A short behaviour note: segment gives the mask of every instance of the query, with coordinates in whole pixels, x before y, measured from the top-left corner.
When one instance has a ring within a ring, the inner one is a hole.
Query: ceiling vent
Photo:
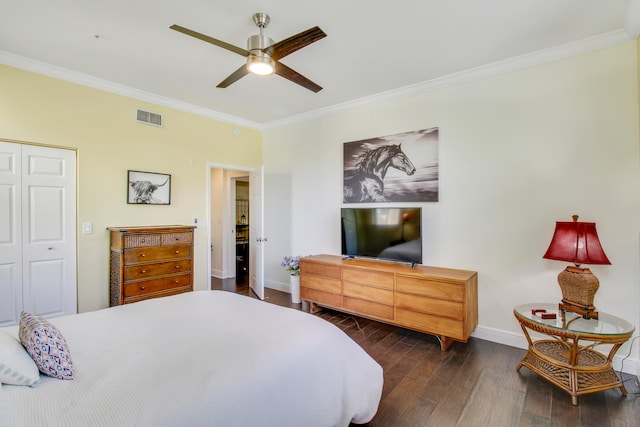
[[[148,111],[137,109],[136,112],[136,119],[138,122],[159,127],[162,127],[163,123],[162,114],[155,113]]]

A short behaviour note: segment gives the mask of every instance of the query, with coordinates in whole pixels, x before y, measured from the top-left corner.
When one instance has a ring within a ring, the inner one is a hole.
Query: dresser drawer
[[[150,264],[138,264],[126,266],[124,270],[124,281],[138,280],[139,279],[150,278],[183,272],[191,272],[191,260],[182,260],[180,261],[172,261]]]
[[[191,257],[191,246],[181,245],[175,245],[171,246],[161,246],[149,248],[143,248],[129,249],[125,250],[124,255],[125,264],[148,262]]]
[[[393,273],[381,272],[363,269],[342,268],[342,280],[363,284],[369,284],[367,285],[393,290],[394,284],[394,277]]]
[[[448,300],[438,299],[416,295],[397,293],[396,296],[396,306],[399,308],[447,317],[459,320],[463,318],[463,306],[462,302]]]
[[[325,304],[332,307],[340,308],[342,305],[342,296],[339,294],[324,292],[319,290],[301,287],[300,291],[300,295],[303,300],[320,304]]]
[[[171,233],[162,234],[161,241],[161,245],[182,244],[190,244],[193,239],[193,233],[189,232],[177,232]]]
[[[455,283],[444,282],[422,278],[398,275],[396,278],[396,291],[400,292],[451,300],[460,301],[464,301],[464,289],[461,284]]]
[[[300,262],[301,271],[301,275],[306,275],[306,274],[336,279],[341,280],[341,267],[337,265],[326,264],[318,263],[311,263],[305,262],[303,258]]]
[[[129,235],[124,235],[124,248],[130,248],[143,247],[160,245],[161,241],[161,234],[133,234]]]
[[[124,286],[124,298],[139,296],[171,289],[191,286],[191,273],[184,274],[156,279],[127,283]]]
[[[342,284],[339,279],[329,278],[318,276],[303,274],[301,274],[300,279],[300,283],[301,287],[309,288],[318,290],[330,293],[341,294],[342,290]]]
[[[388,289],[383,289],[345,281],[343,285],[343,295],[370,301],[374,301],[386,305],[392,306],[394,302],[393,291]]]
[[[164,297],[193,291],[191,287],[180,287],[182,288],[177,288],[163,291],[161,292],[130,297],[123,300],[123,304],[127,304],[134,303],[145,300],[153,298]]]
[[[398,325],[431,333],[465,341],[467,338],[464,333],[464,325],[462,321],[447,318],[436,315],[422,313],[396,308],[396,322]]]
[[[388,320],[393,320],[394,316],[394,309],[392,305],[387,305],[355,298],[345,296],[343,299],[343,308],[350,311],[366,316],[370,316],[376,318]]]

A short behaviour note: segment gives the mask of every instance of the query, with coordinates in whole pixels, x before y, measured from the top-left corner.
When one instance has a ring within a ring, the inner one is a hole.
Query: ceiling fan
[[[177,25],[169,26],[174,30],[234,52],[247,58],[247,63],[239,68],[216,86],[220,88],[225,88],[251,72],[256,74],[265,75],[274,73],[310,90],[316,93],[320,91],[322,87],[278,61],[286,56],[327,36],[320,28],[316,26],[279,42],[275,44],[272,39],[264,35],[263,31],[270,22],[270,17],[264,13],[254,13],[253,22],[260,28],[260,34],[251,36],[247,39],[247,50]]]

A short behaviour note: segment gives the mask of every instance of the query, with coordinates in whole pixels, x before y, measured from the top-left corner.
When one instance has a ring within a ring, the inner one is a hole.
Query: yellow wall
[[[78,223],[93,222],[94,234],[84,235],[78,227],[78,307],[81,312],[108,307],[109,247],[107,226],[191,224],[196,216],[204,223],[207,213],[206,198],[208,175],[207,162],[254,168],[262,164],[262,132],[152,104],[5,66],[0,65],[0,138],[77,149],[78,157]],[[147,206],[126,204],[128,169],[172,174],[171,206]],[[207,236],[204,228],[196,230],[194,284],[196,289],[207,289],[209,284]],[[164,114],[164,127],[160,128],[136,123],[135,118],[136,107]],[[240,130],[240,136],[233,136],[234,127]]]
[[[640,36],[636,40],[637,53],[636,58],[636,68],[638,76],[638,94],[639,116],[639,124],[640,122]],[[640,379],[640,364],[637,364],[636,369],[636,374]],[[640,312],[638,313],[639,317],[638,320],[638,324],[640,324]],[[637,305],[640,307],[640,300]],[[638,143],[640,146],[640,137]],[[640,350],[639,353],[640,355]]]

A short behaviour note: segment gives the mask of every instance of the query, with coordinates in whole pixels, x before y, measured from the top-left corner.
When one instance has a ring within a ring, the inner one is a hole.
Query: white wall
[[[518,303],[560,301],[561,293],[555,277],[566,264],[542,259],[557,220],[568,221],[574,213],[584,221],[596,221],[600,238],[612,266],[589,266],[602,282],[594,304],[601,310],[612,313],[638,326],[640,299],[640,151],[638,121],[637,43],[633,42],[525,69],[374,103],[303,122],[279,126],[264,132],[265,198],[269,207],[265,219],[268,248],[265,252],[265,276],[274,282],[287,282],[286,273],[278,266],[282,256],[340,252],[339,210],[342,205],[342,146],[344,142],[433,127],[440,128],[440,202],[416,204],[423,207],[424,264],[474,270],[479,272],[479,324],[476,336],[523,343],[521,331],[511,311]],[[632,360],[637,360],[638,350],[633,351]]]

